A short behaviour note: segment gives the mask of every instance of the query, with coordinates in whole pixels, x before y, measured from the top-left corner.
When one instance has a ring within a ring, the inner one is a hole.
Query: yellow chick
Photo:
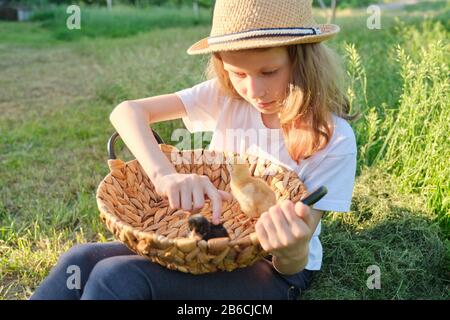
[[[259,217],[263,212],[268,211],[269,208],[277,203],[276,196],[274,192],[263,179],[251,176],[249,169],[245,164],[233,163],[229,168],[231,178],[230,183],[231,192],[239,204],[242,211],[250,218]]]

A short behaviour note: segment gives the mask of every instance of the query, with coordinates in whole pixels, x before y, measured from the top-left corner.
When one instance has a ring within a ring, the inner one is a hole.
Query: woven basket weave
[[[171,209],[167,199],[161,197],[155,192],[155,188],[137,160],[126,162],[115,158],[114,152],[110,151],[110,158],[108,162],[110,172],[98,186],[96,197],[101,219],[116,238],[128,246],[132,251],[168,268],[195,274],[200,274],[224,270],[231,271],[237,268],[248,266],[267,255],[260,245],[254,229],[257,219],[248,219],[240,210],[239,205],[234,198],[231,202],[223,202],[221,219],[231,238],[217,238],[206,241],[189,238],[188,219],[191,213],[181,209]],[[161,143],[159,148],[173,164],[179,173],[195,173],[208,176],[216,188],[230,192],[230,176],[224,159],[229,159],[237,154],[199,149],[195,150],[179,151],[175,147]],[[265,160],[246,155],[240,155],[249,167],[251,174],[263,178],[275,192],[277,200],[288,199],[297,202],[306,194],[306,188],[295,173]],[[201,212],[210,221],[212,215],[209,200],[207,200]]]

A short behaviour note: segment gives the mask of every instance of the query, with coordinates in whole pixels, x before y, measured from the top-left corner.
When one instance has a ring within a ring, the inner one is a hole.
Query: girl
[[[354,134],[350,126],[344,119],[352,119],[335,58],[332,53],[322,42],[339,32],[339,27],[334,25],[318,25],[313,21],[311,0],[216,0],[210,37],[199,41],[188,49],[189,54],[211,54],[208,73],[210,79],[193,87],[175,93],[121,103],[111,112],[110,120],[128,147],[140,163],[156,187],[158,194],[168,197],[171,208],[200,209],[204,204],[205,195],[211,199],[213,210],[213,223],[219,223],[222,200],[230,200],[230,195],[223,191],[217,190],[208,178],[192,174],[178,174],[171,163],[160,151],[148,123],[182,118],[189,132],[214,131],[209,149],[251,153],[269,158],[295,171],[310,191],[322,185],[328,187],[328,194],[311,208],[288,200],[280,202],[261,215],[255,227],[263,249],[271,253],[272,259],[264,259],[249,267],[229,272],[220,272],[195,276],[167,269],[135,254],[119,242],[77,245],[64,254],[31,298],[36,299],[295,299],[310,284],[311,276],[321,268],[322,250],[319,238],[321,217],[324,211],[349,211],[356,169],[356,146]],[[69,286],[67,269],[72,266],[78,267],[80,280]]]

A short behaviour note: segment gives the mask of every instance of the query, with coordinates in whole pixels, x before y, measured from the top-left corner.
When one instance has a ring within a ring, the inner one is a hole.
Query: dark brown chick
[[[212,238],[229,237],[227,230],[221,225],[223,224],[215,225],[208,221],[203,215],[199,214],[195,214],[190,216],[188,220],[189,228],[191,232],[190,238],[195,238],[199,240],[202,239],[207,241]]]

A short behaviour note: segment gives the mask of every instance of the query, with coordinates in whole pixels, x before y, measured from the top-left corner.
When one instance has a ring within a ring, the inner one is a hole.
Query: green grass
[[[399,194],[390,181],[390,176],[381,170],[373,168],[365,171],[357,179],[351,212],[346,214],[334,213],[325,218],[321,238],[324,248],[324,258],[322,271],[314,280],[311,290],[306,291],[303,298],[310,299],[448,299],[450,273],[448,269],[448,242],[444,240],[437,224],[433,223],[434,213],[419,208],[427,207],[420,198],[413,195]],[[368,277],[367,268],[373,265],[379,266],[381,275],[381,289],[367,289],[366,282]]]
[[[34,14],[33,21],[38,21],[42,27],[49,31],[56,39],[68,41],[73,41],[85,37],[93,38],[106,37],[115,38],[131,36],[141,32],[146,32],[155,29],[164,29],[170,27],[188,27],[198,25],[207,25],[210,21],[209,11],[204,9],[200,10],[199,17],[195,17],[192,8],[186,7],[182,7],[176,10],[164,7],[144,7],[139,10],[132,7],[116,5],[109,11],[106,7],[92,7],[80,6],[81,10],[80,29],[70,30],[66,28],[66,22],[69,16],[66,12],[66,6],[57,6],[40,10]]]
[[[362,121],[356,125],[360,149],[359,167],[375,164],[392,174],[401,192],[419,194],[427,199],[427,207],[436,213],[445,233],[450,237],[450,161],[448,157],[449,140],[448,136],[450,113],[449,104],[448,57],[449,47],[445,40],[449,35],[440,22],[434,22],[427,19],[418,27],[407,26],[403,21],[398,23],[397,30],[402,30],[401,42],[395,46],[395,61],[399,67],[401,90],[398,102],[392,105],[385,103],[377,107],[372,107],[367,92],[367,73],[359,55],[354,46],[348,44],[346,48],[349,65],[348,70],[353,80],[350,86],[354,102],[366,111]]]
[[[124,100],[172,92],[201,82],[206,57],[188,56],[185,51],[191,43],[208,34],[209,26],[190,20],[163,25],[152,18],[164,19],[172,13],[167,8],[153,15],[127,8],[118,9],[112,18],[100,9],[86,9],[87,27],[74,36],[58,24],[61,14],[48,15],[27,23],[0,23],[0,113],[0,186],[0,299],[26,299],[54,265],[59,255],[76,243],[112,240],[111,235],[99,220],[94,191],[107,172],[106,141],[113,130],[108,118],[114,106]],[[341,11],[337,16],[343,32],[329,43],[344,57],[351,80],[349,84],[353,107],[363,111],[363,118],[354,124],[358,145],[358,173],[351,212],[347,214],[332,213],[324,219],[321,239],[324,247],[323,270],[302,298],[309,299],[448,299],[450,282],[450,244],[448,239],[449,183],[448,135],[450,119],[448,101],[448,11],[444,6],[383,15],[381,31],[365,29],[366,18],[364,10]],[[369,265],[379,265],[381,272],[381,290],[369,290],[366,285]],[[173,129],[184,126],[179,120],[156,124],[156,129],[168,143]],[[119,147],[118,157],[131,160],[132,155]],[[126,26],[116,20],[136,21]],[[96,23],[104,23],[110,27],[96,28]],[[423,10],[430,17],[424,22]]]

